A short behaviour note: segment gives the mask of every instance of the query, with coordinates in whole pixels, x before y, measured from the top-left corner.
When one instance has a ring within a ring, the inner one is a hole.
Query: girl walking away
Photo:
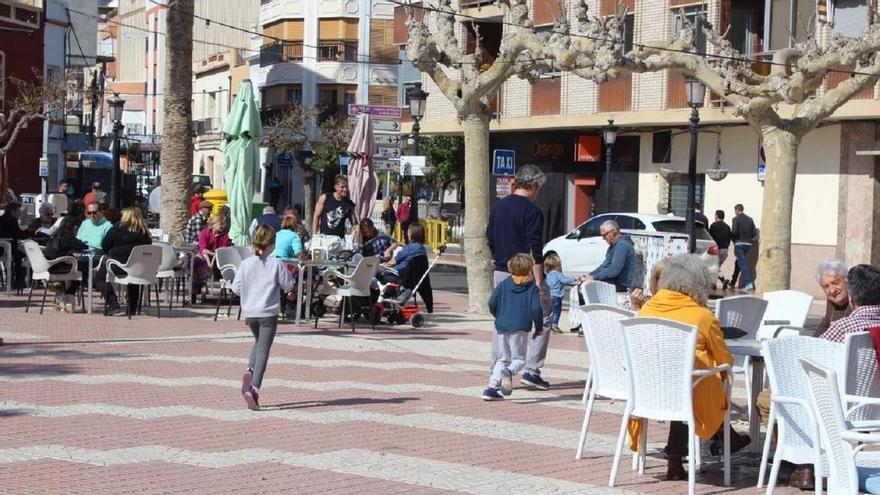
[[[483,393],[482,399],[488,401],[501,400],[512,393],[513,376],[525,367],[528,348],[528,333],[534,326],[536,338],[542,333],[543,323],[543,313],[538,288],[534,282],[532,272],[534,260],[530,254],[520,253],[509,259],[507,267],[511,276],[497,286],[489,301],[489,308],[495,319],[495,333],[493,337],[493,354],[497,357],[487,387]]]
[[[259,225],[253,235],[252,245],[255,255],[244,259],[239,268],[233,281],[232,290],[235,294],[240,296],[241,308],[247,325],[254,335],[255,342],[251,351],[248,366],[242,380],[242,394],[250,410],[260,410],[259,401],[260,388],[277,327],[281,291],[290,291],[294,285],[294,279],[282,261],[273,255],[275,244],[275,231],[267,225]]]
[[[550,318],[551,322],[551,331],[554,333],[562,333],[558,326],[560,318],[563,298],[567,287],[571,287],[577,283],[576,279],[564,275],[562,271],[561,262],[560,258],[554,254],[550,254],[544,258],[544,266],[547,272],[545,278],[547,284],[550,292],[551,310]]]

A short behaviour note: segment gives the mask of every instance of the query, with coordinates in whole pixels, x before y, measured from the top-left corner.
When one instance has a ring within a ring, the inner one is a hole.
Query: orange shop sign
[[[587,135],[579,135],[576,140],[575,153],[575,162],[601,162],[601,139],[599,136]]]

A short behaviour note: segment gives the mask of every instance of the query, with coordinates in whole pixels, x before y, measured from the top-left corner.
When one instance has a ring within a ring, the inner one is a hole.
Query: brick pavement
[[[177,309],[157,320],[152,314],[128,319],[55,313],[24,314],[22,297],[0,298],[0,398],[0,492],[13,494],[42,493],[292,493],[426,494],[458,492],[473,494],[520,493],[548,494],[565,493],[686,493],[686,483],[661,481],[666,465],[657,452],[665,442],[666,425],[651,425],[647,474],[632,473],[624,461],[616,489],[606,487],[622,404],[598,401],[584,460],[573,460],[583,410],[580,401],[586,362],[582,339],[570,335],[554,336],[545,376],[555,385],[546,393],[519,388],[504,403],[484,403],[479,397],[487,378],[491,320],[464,313],[465,296],[438,292],[437,312],[423,329],[380,327],[377,331],[338,329],[330,319],[313,326],[280,325],[263,386],[264,412],[247,411],[238,391],[251,338],[241,322],[226,318],[214,323],[211,308]],[[718,461],[704,453],[704,472],[698,476],[698,493],[754,493],[758,461],[751,453],[735,456],[734,489],[723,487]],[[780,486],[776,494],[796,493]]]

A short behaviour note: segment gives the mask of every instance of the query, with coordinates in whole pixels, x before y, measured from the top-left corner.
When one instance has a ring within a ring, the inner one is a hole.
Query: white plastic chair
[[[590,369],[585,390],[587,402],[575,459],[581,460],[595,398],[599,396],[610,399],[624,400],[628,399],[627,377],[624,357],[625,349],[621,320],[634,317],[634,313],[614,306],[594,304],[580,306],[581,321],[583,325],[583,331],[590,360]]]
[[[131,252],[129,258],[125,264],[113,259],[107,260],[107,281],[120,285],[136,285],[145,287],[148,304],[150,299],[150,286],[154,286],[156,291],[157,317],[161,318],[161,311],[159,299],[158,278],[157,279],[158,270],[162,260],[162,246],[152,245],[136,245]],[[114,266],[124,271],[124,276],[116,276],[112,270]],[[131,320],[131,301],[126,306],[127,316]]]
[[[362,258],[350,275],[343,274],[334,268],[330,268],[324,272],[324,276],[332,275],[341,279],[345,282],[343,286],[339,287],[328,287],[325,285],[324,295],[336,295],[342,297],[342,303],[340,309],[339,327],[341,328],[345,314],[346,300],[349,300],[349,308],[352,309],[351,297],[370,297],[371,282],[378,270],[380,262],[378,257],[370,257]],[[351,322],[353,333],[355,330],[355,319],[352,314]],[[316,312],[315,319],[315,328],[317,328],[319,316]],[[371,319],[371,328],[375,327]]]
[[[734,327],[747,332],[740,339],[756,339],[759,329],[764,321],[764,314],[768,304],[766,300],[752,296],[734,296],[718,300],[715,312],[721,327]],[[744,374],[747,399],[747,411],[750,416],[753,408],[751,390],[751,371],[750,358],[738,356],[735,361],[733,370],[735,374]]]
[[[844,358],[843,344],[805,336],[789,336],[762,341],[762,351],[770,383],[771,404],[757,487],[762,488],[770,451],[773,427],[777,427],[776,447],[766,493],[771,495],[775,487],[781,462],[786,461],[796,464],[814,464],[816,493],[820,495],[822,473],[827,472],[827,462],[819,446],[817,426],[809,405],[809,394],[799,360],[807,358],[829,367],[838,367]]]
[[[614,285],[600,281],[591,281],[581,284],[581,290],[585,303],[590,304],[600,304],[612,306],[618,306],[616,289]]]
[[[162,229],[149,229],[150,231],[151,238],[153,241],[166,242],[168,241],[168,234]]]
[[[695,494],[696,460],[698,456],[699,444],[696,438],[695,423],[693,412],[693,387],[707,376],[731,369],[727,364],[711,369],[694,369],[694,359],[698,330],[693,326],[665,319],[640,317],[621,321],[625,342],[628,389],[629,397],[623,416],[608,486],[614,487],[621,453],[626,439],[628,422],[632,417],[643,418],[639,449],[639,472],[644,473],[648,420],[680,421],[688,424],[688,459],[689,469],[688,494]],[[722,424],[724,441],[724,485],[730,486],[730,413],[728,407]],[[729,379],[725,383],[729,404],[731,389]]]
[[[844,339],[844,347],[845,365],[842,369],[842,381],[844,393],[844,402],[846,410],[846,418],[856,429],[876,429],[880,424],[880,378],[878,371],[878,362],[871,335],[867,332],[847,334]]]
[[[219,314],[220,306],[225,296],[228,302],[227,317],[231,314],[232,298],[229,294],[238,269],[242,261],[241,252],[237,247],[226,247],[224,248],[218,248],[215,253],[214,262],[219,271],[221,276],[219,281],[220,287],[220,291],[217,302],[214,321],[217,321]],[[240,320],[240,307],[238,317]]]
[[[811,411],[818,420],[818,428],[822,443],[829,457],[828,469],[828,495],[849,495],[866,491],[873,494],[880,494],[880,476],[875,475],[880,464],[880,452],[875,451],[867,452],[861,451],[866,444],[880,444],[880,433],[863,433],[851,430],[844,417],[837,377],[833,368],[823,366],[811,360],[801,359],[800,363],[806,375],[806,383],[809,390]],[[860,486],[860,478],[867,475],[870,468],[874,475],[870,484]],[[858,447],[853,447],[853,443],[858,443]]]
[[[166,295],[168,299],[169,311],[171,308],[175,290],[179,293],[178,283],[179,279],[183,278],[183,261],[175,254],[173,246],[166,242],[154,242],[153,245],[160,246],[162,250],[161,262],[157,274],[157,278],[161,281],[168,280],[168,291]]]
[[[233,246],[239,254],[240,259],[243,260],[253,255],[251,246]]]
[[[34,286],[37,281],[43,281],[44,289],[40,310],[40,314],[43,314],[49,283],[54,282],[69,282],[80,281],[82,278],[82,273],[77,270],[77,262],[76,258],[69,256],[61,257],[48,261],[37,243],[31,240],[24,240],[20,244],[24,250],[32,270],[30,287],[26,309],[26,314],[29,310]],[[64,273],[50,273],[50,268],[59,264],[69,264],[70,270]]]
[[[3,274],[3,278],[6,289],[7,296],[11,296],[12,282],[12,249],[13,244],[11,239],[0,239],[0,264],[0,268],[2,268]]]
[[[757,339],[771,338],[777,328],[784,326],[803,327],[810,310],[813,300],[812,296],[802,292],[791,290],[776,291],[764,293],[763,298],[768,304],[764,312],[762,323],[757,334]]]

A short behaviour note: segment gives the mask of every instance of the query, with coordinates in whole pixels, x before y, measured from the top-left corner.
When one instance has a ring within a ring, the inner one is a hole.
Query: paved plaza
[[[312,325],[281,324],[275,341],[261,395],[264,411],[248,411],[240,394],[241,377],[252,340],[244,324],[233,317],[214,322],[212,308],[165,310],[160,320],[150,311],[129,321],[123,317],[24,313],[24,298],[0,296],[0,411],[0,492],[9,494],[86,493],[237,493],[441,494],[686,493],[686,482],[664,482],[665,462],[658,453],[665,441],[667,425],[651,423],[646,474],[631,473],[628,457],[622,464],[617,488],[606,487],[623,404],[598,401],[584,460],[573,459],[583,414],[581,399],[587,362],[584,342],[575,335],[554,335],[545,378],[553,384],[551,391],[539,392],[516,388],[508,401],[488,404],[480,399],[489,368],[491,320],[464,313],[465,296],[440,292],[436,311],[425,328],[394,327],[360,328],[356,334],[326,319],[315,330]],[[754,494],[759,460],[758,454],[741,453],[734,456],[734,488],[723,487],[719,461],[704,447],[704,472],[698,476],[698,493]],[[734,401],[745,404],[741,378]],[[778,487],[776,494],[801,493],[786,487]]]

